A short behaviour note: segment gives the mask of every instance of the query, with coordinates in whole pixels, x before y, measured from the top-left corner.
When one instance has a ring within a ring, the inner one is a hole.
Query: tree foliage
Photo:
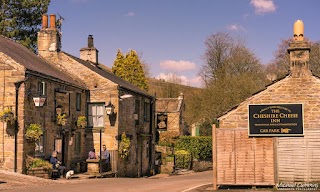
[[[19,42],[32,50],[36,51],[37,43],[37,33],[39,30],[43,14],[47,12],[49,4],[50,4],[50,0],[0,0],[1,11],[0,12],[0,31],[1,35],[11,38]]]
[[[144,66],[140,60],[139,56],[138,55],[135,50],[131,50],[124,56],[121,51],[122,50],[118,50],[117,55],[117,56],[112,67],[112,72],[116,75],[133,84],[138,87],[139,87],[144,90],[148,90],[148,86],[144,70]]]

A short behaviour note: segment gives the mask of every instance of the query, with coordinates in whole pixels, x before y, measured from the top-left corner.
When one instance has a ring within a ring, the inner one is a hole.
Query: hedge
[[[212,137],[208,136],[199,136],[195,137],[191,136],[183,136],[178,139],[177,140],[175,144],[175,150],[185,150],[191,153],[193,157],[199,160],[211,160],[212,158]]]

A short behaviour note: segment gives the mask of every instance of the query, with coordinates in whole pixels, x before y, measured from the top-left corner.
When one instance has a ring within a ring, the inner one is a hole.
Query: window
[[[145,122],[149,122],[150,120],[150,103],[149,102],[145,102],[144,105],[144,120]]]
[[[76,93],[76,109],[77,111],[81,111],[81,93]]]
[[[81,133],[80,132],[76,132],[74,137],[75,141],[75,152],[76,154],[80,154],[81,152]]]
[[[39,81],[38,84],[38,95],[41,96],[45,96],[46,94],[46,82],[43,81]]]
[[[91,127],[104,127],[104,114],[105,104],[103,103],[89,103],[88,106],[88,126]]]
[[[146,157],[149,158],[149,142],[147,140],[146,147]]]
[[[41,135],[39,140],[36,142],[35,143],[35,157],[43,157],[45,156],[44,151],[44,135],[45,134]]]
[[[135,121],[135,125],[139,125],[139,121],[140,117],[139,118],[140,114],[140,100],[136,99],[135,102],[135,112],[134,117]]]

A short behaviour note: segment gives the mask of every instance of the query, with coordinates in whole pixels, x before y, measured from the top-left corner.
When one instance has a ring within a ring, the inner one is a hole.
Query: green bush
[[[197,159],[200,160],[211,160],[212,158],[212,137],[206,136],[200,136],[196,137],[188,136],[182,136],[176,141],[175,146],[175,150],[185,150],[192,154],[192,157]]]
[[[175,151],[175,164],[176,168],[181,168],[185,169],[190,168],[191,162],[191,156],[189,152],[185,150],[177,150],[179,151]]]

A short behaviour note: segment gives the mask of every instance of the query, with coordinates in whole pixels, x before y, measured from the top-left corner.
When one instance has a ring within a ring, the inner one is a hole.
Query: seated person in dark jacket
[[[58,161],[57,156],[57,151],[53,151],[51,156],[50,158],[50,162],[53,166],[53,169],[58,169],[60,172],[60,176],[64,177],[63,176],[65,172],[66,168],[66,167],[61,165],[61,163],[62,162]]]

